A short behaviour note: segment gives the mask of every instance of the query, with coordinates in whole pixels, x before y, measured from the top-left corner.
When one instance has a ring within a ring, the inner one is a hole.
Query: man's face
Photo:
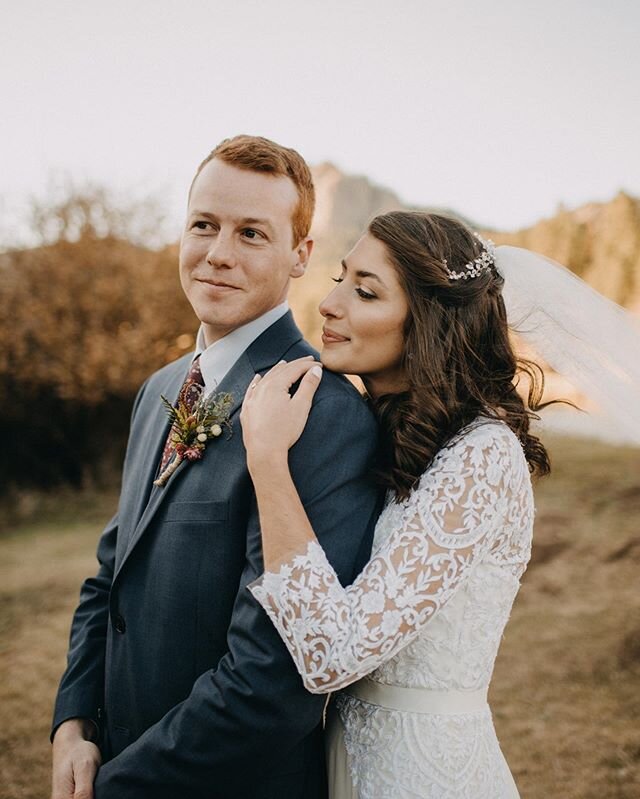
[[[190,196],[186,223],[180,246],[180,280],[185,293],[204,329],[208,345],[240,326],[257,318],[285,300],[290,278],[303,276],[313,244],[309,238],[295,244],[292,240],[292,215],[298,201],[296,186],[288,177],[240,169],[214,158],[202,170],[194,182]]]

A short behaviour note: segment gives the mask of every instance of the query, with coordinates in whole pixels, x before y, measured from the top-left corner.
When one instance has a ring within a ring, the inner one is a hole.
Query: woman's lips
[[[326,328],[323,328],[322,335],[322,340],[323,344],[331,344],[344,343],[350,340],[346,337],[340,335]]]

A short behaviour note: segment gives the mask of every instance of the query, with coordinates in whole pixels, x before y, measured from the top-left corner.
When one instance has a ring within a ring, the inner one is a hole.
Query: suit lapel
[[[161,402],[160,394],[164,395],[173,405],[177,402],[179,392],[183,384],[191,362],[190,357],[176,371],[167,384],[166,390],[160,391],[155,399],[154,411],[149,414],[148,421],[144,434],[147,442],[145,448],[142,480],[143,485],[142,497],[145,504],[149,500],[150,492],[153,488],[153,481],[156,477],[161,458],[170,428],[170,421],[164,406]],[[140,510],[137,519],[142,515],[143,505]]]
[[[241,407],[247,387],[254,375],[271,367],[295,344],[304,338],[293,320],[292,314],[288,312],[263,333],[239,358],[215,391],[230,393],[233,398],[230,414],[235,434],[241,434],[236,416]],[[153,485],[159,461],[169,429],[168,419],[161,423],[162,408],[158,396],[158,410],[151,414],[149,424],[145,427],[149,443],[144,449],[145,455],[140,478],[144,480],[141,500],[148,496],[148,501],[140,515],[136,514],[137,524],[128,542],[125,554],[117,571],[116,576],[146,530],[176,481],[188,473],[189,461],[183,461],[162,488]],[[185,369],[176,370],[167,389],[166,397],[172,401],[176,400],[186,373]],[[215,447],[215,441],[211,441],[208,446]],[[208,457],[206,448],[203,457]]]
[[[137,494],[131,515],[133,532],[129,537],[125,553],[117,570],[116,575],[137,540],[137,534],[143,524],[150,508],[154,507],[157,500],[158,487],[153,485],[170,427],[169,419],[160,399],[160,394],[166,396],[172,403],[176,402],[190,364],[190,358],[185,358],[175,363],[175,369],[171,374],[164,388],[159,391],[156,397],[148,399],[151,404],[138,437],[143,441],[135,466],[131,471],[137,476]]]

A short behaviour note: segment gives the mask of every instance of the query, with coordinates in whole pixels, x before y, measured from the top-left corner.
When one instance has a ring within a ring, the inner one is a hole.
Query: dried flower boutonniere
[[[175,407],[161,394],[161,399],[172,423],[171,440],[175,448],[175,455],[153,484],[162,487],[178,467],[183,460],[193,461],[202,458],[208,439],[220,437],[225,426],[231,431],[230,412],[234,397],[226,392],[206,395],[201,395],[190,410],[181,399]]]

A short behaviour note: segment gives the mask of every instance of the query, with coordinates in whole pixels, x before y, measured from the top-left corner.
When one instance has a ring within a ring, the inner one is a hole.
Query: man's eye
[[[247,238],[252,240],[257,239],[261,236],[260,232],[254,229],[248,228],[242,231],[243,235]]]
[[[193,223],[193,227],[199,230],[205,230],[211,223],[208,222],[203,220],[200,220]]]

